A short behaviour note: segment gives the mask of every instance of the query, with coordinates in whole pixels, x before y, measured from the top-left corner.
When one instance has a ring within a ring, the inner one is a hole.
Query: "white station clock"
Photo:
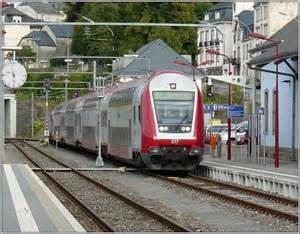
[[[4,83],[4,85],[8,87],[9,88],[18,88],[20,87],[26,82],[27,76],[26,70],[25,70],[24,66],[23,66],[16,61],[14,61],[10,63],[5,65],[2,70],[2,79]]]

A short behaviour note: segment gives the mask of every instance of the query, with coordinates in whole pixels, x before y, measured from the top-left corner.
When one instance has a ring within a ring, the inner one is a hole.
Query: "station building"
[[[278,76],[279,98],[279,136],[280,158],[292,160],[297,160],[296,154],[299,149],[298,140],[299,113],[298,92],[298,27],[297,18],[296,17],[271,37],[275,41],[283,40],[279,47],[280,64],[278,65],[278,69],[281,74]],[[263,115],[261,115],[260,121],[261,129],[260,127],[261,144],[266,147],[267,156],[273,157],[275,140],[275,96],[276,74],[273,73],[276,71],[275,56],[275,47],[264,50],[261,55],[257,56],[249,62],[249,66],[257,70],[264,70],[257,73],[261,81],[260,100],[260,107],[263,108]]]

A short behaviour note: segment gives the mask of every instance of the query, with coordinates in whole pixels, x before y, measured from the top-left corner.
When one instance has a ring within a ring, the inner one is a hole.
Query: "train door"
[[[128,150],[129,158],[132,158],[132,119],[129,119],[128,135]]]
[[[80,144],[81,126],[81,114],[79,111],[77,114],[76,112],[75,123],[75,142],[78,144]]]
[[[107,149],[109,154],[111,150],[110,147],[111,149],[111,139],[112,141],[111,133],[111,129],[110,125],[111,127],[111,122],[112,121],[108,120],[108,136]]]
[[[62,115],[61,116],[60,131],[61,141],[64,142],[65,134],[65,117],[66,116]]]

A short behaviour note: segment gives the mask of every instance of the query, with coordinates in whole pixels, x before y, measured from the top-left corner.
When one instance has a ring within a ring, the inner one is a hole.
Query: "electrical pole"
[[[256,79],[252,79],[252,103],[251,128],[251,157],[252,161],[256,161]]]
[[[32,91],[31,96],[31,136],[33,139],[34,135],[34,94]]]
[[[103,167],[104,165],[104,163],[102,157],[102,151],[101,147],[102,143],[102,130],[101,132],[102,125],[101,120],[102,122],[101,113],[101,101],[104,96],[104,81],[102,77],[100,77],[95,80],[96,82],[96,90],[98,109],[97,107],[98,113],[98,150],[98,154],[95,165],[99,167]]]
[[[68,88],[68,76],[65,76],[64,80],[65,84],[65,102],[69,101],[68,100],[68,90],[67,92]]]
[[[1,61],[0,64],[1,69],[0,80],[0,153],[1,161],[2,163],[2,158],[4,155],[4,84],[2,80],[3,59],[2,42],[3,44],[2,31],[1,33],[1,46],[0,57]]]
[[[97,65],[95,59],[93,62],[93,89],[95,92],[96,88],[96,77],[97,73],[96,75],[97,71]]]

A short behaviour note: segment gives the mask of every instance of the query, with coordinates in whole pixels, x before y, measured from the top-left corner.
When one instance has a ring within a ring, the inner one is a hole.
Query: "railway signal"
[[[208,97],[212,97],[213,95],[213,85],[207,85],[207,95]]]
[[[78,98],[80,94],[80,91],[78,90],[74,90],[73,93],[73,99]]]
[[[47,78],[46,80],[44,80],[43,86],[43,90],[44,92],[48,92],[50,87],[50,82]]]

